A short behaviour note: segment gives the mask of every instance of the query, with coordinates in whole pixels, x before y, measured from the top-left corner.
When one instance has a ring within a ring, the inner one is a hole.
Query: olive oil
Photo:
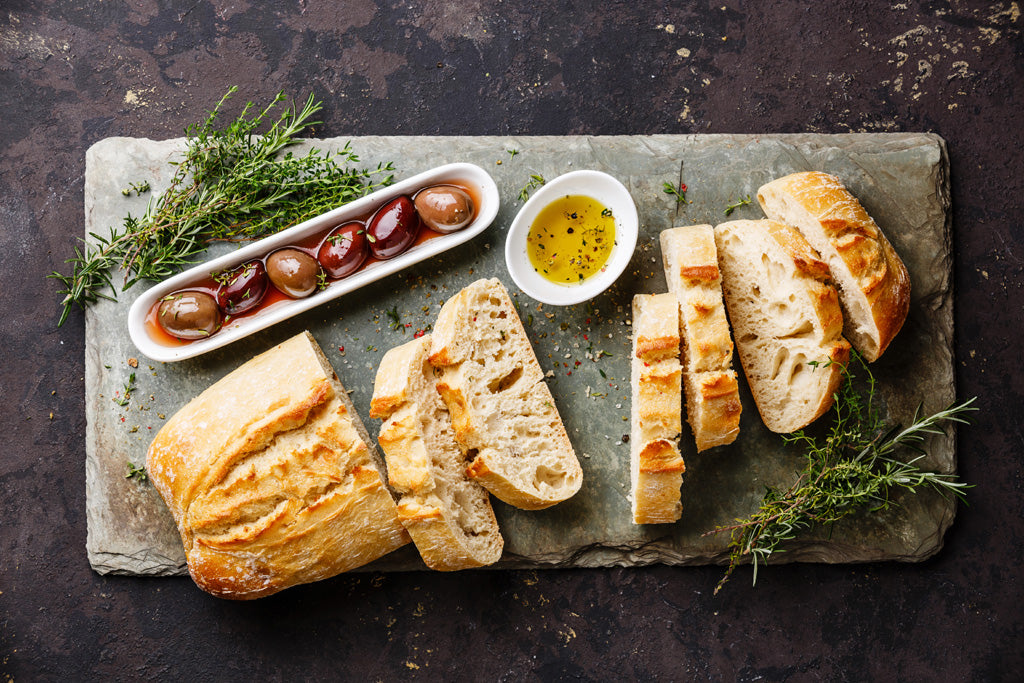
[[[531,265],[545,279],[558,284],[578,284],[604,269],[615,243],[615,220],[611,211],[594,198],[582,195],[566,195],[552,202],[542,209],[532,224],[527,239],[527,251]]]

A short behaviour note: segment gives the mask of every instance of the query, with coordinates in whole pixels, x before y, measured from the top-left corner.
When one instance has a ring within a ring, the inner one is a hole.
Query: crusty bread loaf
[[[910,281],[906,267],[875,222],[838,178],[821,172],[803,172],[789,175],[762,186],[758,192],[758,201],[769,218],[796,227],[826,262],[837,285],[845,318],[844,334],[867,361],[874,361],[882,354],[900,329],[908,313],[910,301]]]
[[[147,458],[147,471],[172,513],[182,538],[190,572],[199,587],[222,598],[247,599],[262,597],[294,585],[326,578],[370,562],[410,541],[398,518],[396,506],[382,479],[382,466],[369,446],[370,441],[343,388],[313,338],[305,332],[248,361],[200,394],[170,419],[153,440]]]
[[[370,413],[371,417],[384,419],[378,441],[385,454],[391,487],[401,494],[398,509],[399,518],[410,534],[427,566],[443,572],[493,564],[501,557],[503,542],[486,490],[466,475],[466,459],[455,439],[448,412],[437,391],[433,367],[427,362],[432,339],[427,335],[387,351],[378,368]]]
[[[850,352],[850,345],[841,336],[843,321],[836,290],[830,283],[828,269],[797,229],[769,220],[742,220],[716,225],[715,234],[726,304],[742,366],[763,421],[772,432],[787,433],[802,428],[827,411],[832,402]]]
[[[432,336],[430,363],[441,370],[437,387],[450,413],[457,441],[471,459],[467,472],[502,501],[524,509],[542,509],[568,499],[578,491],[582,483],[582,471],[532,347],[507,291],[497,279],[475,281],[447,301],[440,312]]]
[[[637,524],[672,523],[681,517],[681,484],[685,465],[678,449],[682,413],[681,367],[679,361],[679,308],[675,295],[668,294],[636,294],[632,303],[633,350],[631,361],[632,394],[630,447],[631,453],[631,489],[633,521]]]
[[[713,227],[705,224],[672,228],[661,232],[660,240],[667,285],[678,301],[682,355],[683,382],[686,397],[687,419],[693,432],[698,452],[720,445],[732,443],[738,436],[742,409],[738,391],[737,376],[732,367],[733,345],[722,297],[720,274]]]

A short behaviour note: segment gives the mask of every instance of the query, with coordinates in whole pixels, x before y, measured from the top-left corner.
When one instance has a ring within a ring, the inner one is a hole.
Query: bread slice
[[[387,351],[378,368],[370,412],[371,417],[385,419],[378,441],[385,454],[391,486],[401,494],[398,506],[399,519],[411,536],[427,566],[437,570],[450,571],[493,564],[501,557],[503,542],[487,491],[465,474],[466,460],[455,439],[448,413],[437,391],[433,367],[427,362],[432,339],[427,335]]]
[[[636,294],[632,303],[633,349],[631,359],[632,402],[631,407],[631,489],[633,521],[637,524],[674,523],[681,515],[681,485],[685,464],[678,450],[682,413],[681,367],[679,361],[679,307],[674,294]]]
[[[365,564],[409,542],[392,497],[382,480],[383,467],[337,376],[309,333],[303,333],[248,361],[200,394],[170,419],[152,442],[147,457],[147,472],[175,518],[183,543],[190,572],[198,587],[220,597],[245,600],[265,596],[294,585],[323,579]]]
[[[667,285],[678,301],[682,350],[682,368],[688,420],[694,435],[698,452],[717,446],[732,443],[738,436],[742,409],[738,391],[737,376],[732,367],[733,345],[721,292],[721,280],[712,225],[703,224],[668,229],[659,234]]]
[[[582,485],[582,470],[525,331],[507,291],[497,278],[475,281],[447,301],[440,312],[433,331],[430,363],[441,370],[437,387],[450,413],[457,440],[470,461],[467,473],[504,502],[525,509],[543,509],[572,497]]]
[[[789,175],[762,186],[758,192],[758,201],[769,218],[796,227],[826,262],[839,288],[839,295],[845,318],[844,334],[863,357],[870,362],[880,357],[900,329],[908,314],[910,301],[910,281],[906,267],[875,222],[837,177],[820,172],[803,172]]]
[[[836,290],[830,283],[827,267],[795,228],[769,220],[740,220],[717,225],[715,234],[725,299],[741,362],[757,407],[766,426],[774,432],[788,433],[804,427],[829,409],[850,353],[850,345],[841,335],[843,320]]]

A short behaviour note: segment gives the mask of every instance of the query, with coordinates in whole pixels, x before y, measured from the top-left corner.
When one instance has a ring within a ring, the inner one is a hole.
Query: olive
[[[383,206],[371,218],[367,231],[367,236],[373,256],[382,260],[389,259],[401,254],[411,246],[419,233],[420,221],[412,201],[408,196],[401,195]]]
[[[450,233],[463,229],[472,221],[474,210],[473,203],[468,193],[457,187],[445,185],[441,185],[427,188],[416,194],[414,204],[419,217],[427,227],[442,233]]]
[[[365,226],[359,222],[349,222],[331,231],[319,248],[317,260],[331,278],[344,278],[357,270],[365,260],[369,252]]]
[[[214,276],[219,285],[216,295],[217,303],[220,308],[225,314],[234,315],[240,314],[258,305],[263,298],[268,288],[269,282],[265,266],[261,260],[251,260],[233,269]]]
[[[302,251],[292,248],[284,248],[273,253],[267,258],[266,268],[269,279],[284,294],[292,298],[303,298],[312,294],[317,288],[320,272],[319,265],[313,257]]]
[[[215,300],[211,295],[196,291],[180,291],[162,298],[158,311],[158,323],[170,335],[185,340],[194,340],[209,337],[219,329],[221,324],[221,315]]]

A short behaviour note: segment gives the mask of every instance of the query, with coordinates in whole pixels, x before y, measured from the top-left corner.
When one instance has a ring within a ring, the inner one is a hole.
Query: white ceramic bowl
[[[191,358],[221,347],[301,313],[468,241],[486,229],[496,216],[499,206],[499,194],[493,178],[478,166],[466,163],[452,163],[421,173],[276,234],[194,267],[154,286],[139,297],[128,311],[128,326],[132,341],[142,353],[153,360],[167,362]],[[151,337],[146,327],[146,318],[154,304],[166,296],[205,278],[212,273],[230,269],[250,259],[262,257],[279,248],[300,242],[304,238],[353,219],[367,216],[398,195],[411,194],[422,187],[456,181],[469,187],[479,199],[476,216],[472,223],[460,231],[430,239],[389,260],[372,263],[346,278],[330,282],[329,286],[307,298],[276,303],[253,315],[234,319],[210,337],[175,346],[168,346]]]
[[[638,216],[635,203],[625,186],[612,176],[602,172],[590,170],[579,170],[562,175],[548,182],[529,199],[519,212],[508,231],[505,248],[506,265],[513,280],[520,289],[539,302],[554,305],[574,305],[593,298],[613,284],[627,266],[634,252],[638,236]],[[611,210],[615,220],[615,243],[604,269],[578,284],[560,284],[549,281],[539,274],[530,263],[527,251],[527,238],[532,224],[542,209],[558,198],[567,195],[580,195],[592,197]]]

